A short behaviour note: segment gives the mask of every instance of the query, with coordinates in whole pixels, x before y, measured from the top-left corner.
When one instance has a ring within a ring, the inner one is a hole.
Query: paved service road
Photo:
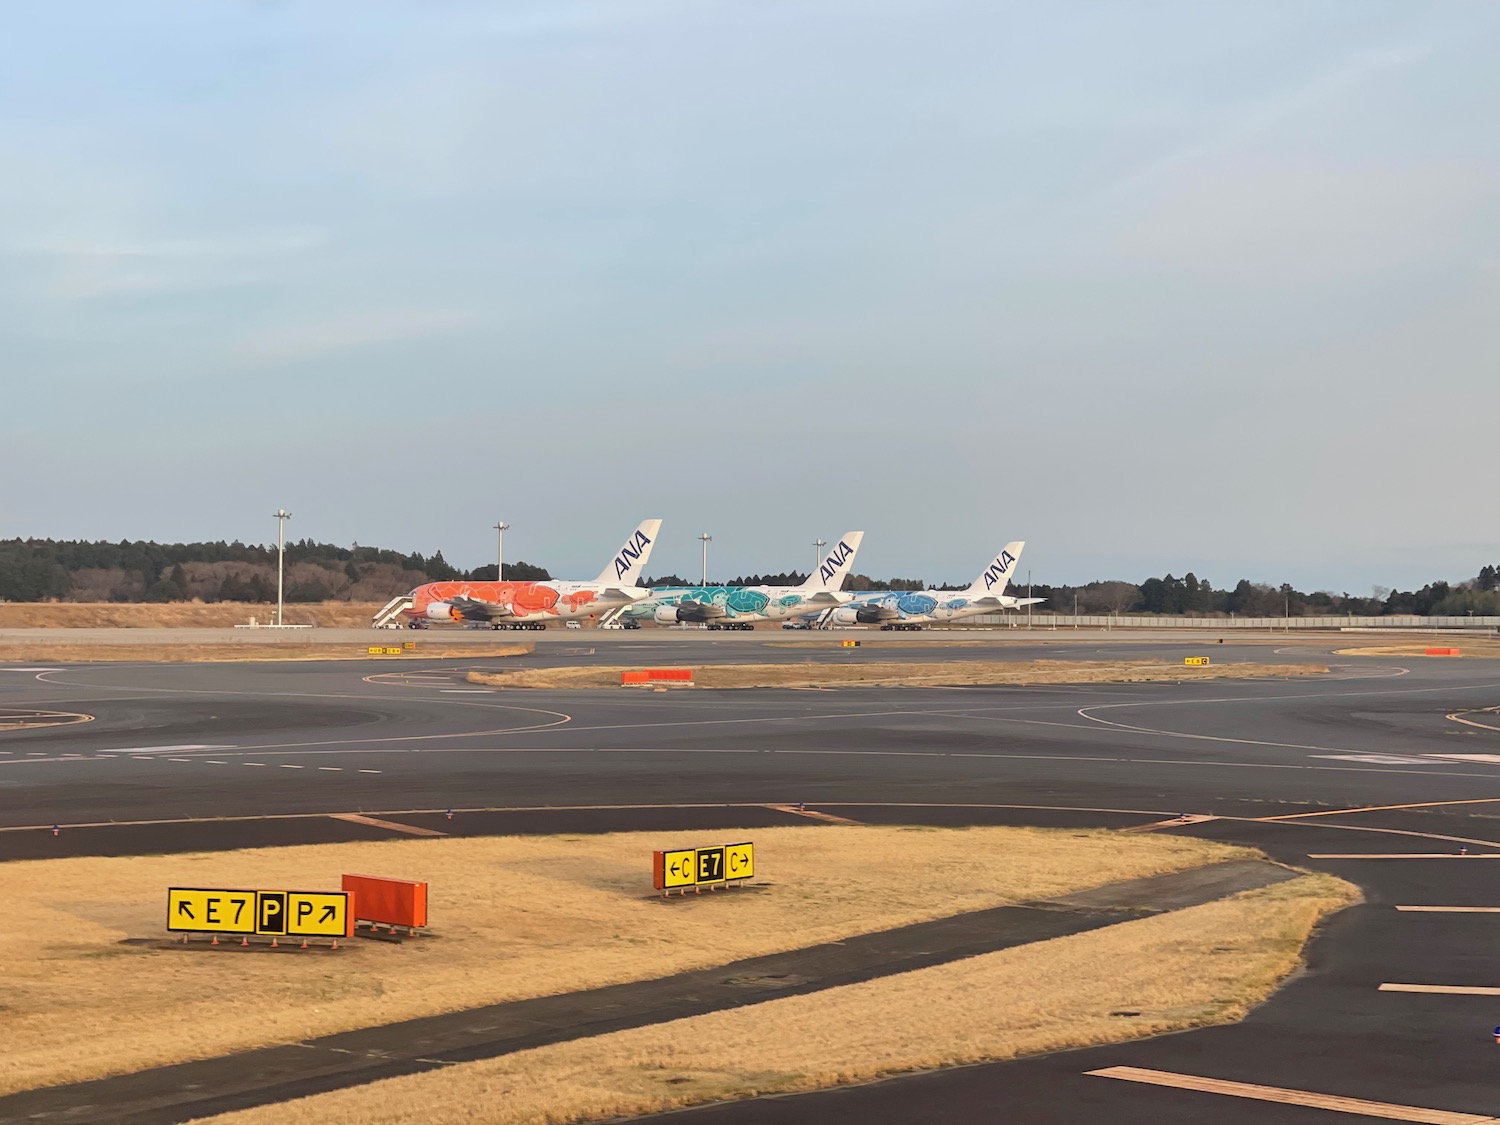
[[[1490,661],[1339,657],[1306,643],[1275,659],[1333,664],[1333,674],[1266,682],[794,691],[557,692],[476,690],[444,665],[425,662],[176,666],[98,665],[0,671],[0,706],[90,713],[89,724],[0,733],[0,855],[71,854],[387,836],[406,827],[451,833],[790,823],[808,814],[867,822],[1143,824],[1185,813],[1219,818],[1167,829],[1254,844],[1285,860],[1333,871],[1363,885],[1370,902],[1341,915],[1313,945],[1311,969],[1242,1024],[1115,1047],[894,1080],[874,1086],[696,1110],[677,1116],[711,1121],[954,1121],[1359,1121],[1358,1102],[1385,1103],[1384,1119],[1467,1122],[1460,1114],[1500,1117],[1491,1029],[1500,1023],[1500,995],[1381,990],[1379,985],[1500,987],[1494,956],[1500,914],[1398,911],[1396,905],[1500,906],[1500,852],[1500,720],[1483,710],[1500,703],[1500,665]],[[597,658],[592,645],[552,646],[527,660],[556,663]],[[1264,645],[1215,645],[1215,660],[1268,659]],[[1203,650],[1185,642],[1148,647],[1169,658]],[[1309,855],[1409,855],[1437,858],[1309,859]],[[788,651],[795,658],[838,659],[822,649]],[[1008,653],[1062,655],[1037,645]],[[1123,1078],[1088,1071],[1136,1067]],[[105,822],[189,822],[87,827]]]

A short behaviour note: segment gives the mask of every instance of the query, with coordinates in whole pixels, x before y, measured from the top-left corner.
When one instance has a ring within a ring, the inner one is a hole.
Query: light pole
[[[503,580],[503,532],[508,529],[510,525],[502,521],[493,526],[497,533],[497,581]]]
[[[708,543],[712,541],[712,538],[706,531],[698,537],[702,545],[702,562],[701,585],[707,586],[707,549]]]
[[[822,550],[826,545],[827,541],[820,538],[815,540],[815,562],[812,574],[817,572],[822,560]]]
[[[278,571],[276,624],[279,628],[283,623],[284,560],[284,535],[285,521],[290,518],[291,513],[279,507],[274,517],[278,519]]]
[[[1027,584],[1028,592],[1028,603],[1027,607],[1028,613],[1028,630],[1032,629],[1033,619],[1033,604],[1029,601],[1032,597],[1032,572],[1028,567],[1028,580]]]

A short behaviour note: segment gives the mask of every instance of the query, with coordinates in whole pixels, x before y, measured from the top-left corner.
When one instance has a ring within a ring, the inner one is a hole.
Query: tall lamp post
[[[815,562],[812,574],[816,574],[823,558],[822,551],[828,542],[819,538],[815,540]]]
[[[285,521],[290,518],[291,513],[279,507],[274,517],[278,519],[278,576],[277,593],[276,624],[279,628],[283,623],[284,561],[284,537]]]
[[[493,527],[497,532],[497,581],[503,580],[503,532],[511,526],[501,520]]]
[[[712,541],[712,538],[706,531],[698,537],[702,545],[702,560],[701,585],[707,586],[707,549],[708,543]]]

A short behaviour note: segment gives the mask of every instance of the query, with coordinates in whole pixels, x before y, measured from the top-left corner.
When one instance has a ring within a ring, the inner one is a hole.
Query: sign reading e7
[[[748,843],[692,849],[680,849],[654,852],[653,861],[654,886],[659,890],[682,889],[754,878],[754,857],[753,844]]]
[[[348,893],[170,888],[168,892],[168,932],[312,937],[310,936],[352,936],[353,915]]]
[[[168,890],[168,909],[167,930],[175,932],[202,932],[252,934],[257,933],[257,891],[173,888]]]

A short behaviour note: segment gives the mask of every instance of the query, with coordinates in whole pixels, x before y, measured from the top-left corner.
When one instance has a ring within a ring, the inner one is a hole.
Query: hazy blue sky
[[[1191,569],[1223,586],[1242,576],[1350,591],[1467,575],[1498,561],[1496,424],[1500,416],[1500,9],[1490,3],[1005,3],[647,0],[589,3],[137,3],[15,5],[0,40],[0,536],[265,540],[285,504],[295,536],[442,551],[462,566],[490,560],[496,518],[511,522],[506,555],[589,577],[641,517],[667,520],[652,571],[696,571],[699,531],[709,530],[714,575],[807,565],[815,537],[866,529],[861,571],[967,581],[1005,539],[1024,536],[1038,581],[1130,577]]]

